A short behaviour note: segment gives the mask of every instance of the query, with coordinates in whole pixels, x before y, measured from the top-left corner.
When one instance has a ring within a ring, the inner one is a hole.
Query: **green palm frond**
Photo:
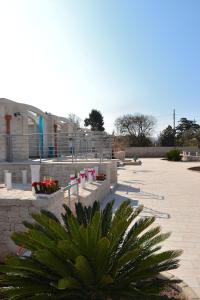
[[[113,215],[113,200],[102,211],[99,203],[95,202],[92,207],[85,207],[79,202],[76,206],[76,215],[65,205],[65,212],[62,216],[64,225],[52,213],[45,211],[32,215],[35,223],[24,222],[28,232],[20,233],[14,233],[12,238],[17,245],[22,245],[33,253],[28,257],[8,257],[4,265],[0,265],[0,292],[2,299],[19,300],[23,299],[32,300],[58,299],[87,300],[101,300],[110,299],[115,300],[166,299],[160,293],[163,289],[176,283],[176,280],[170,280],[159,276],[161,272],[177,268],[179,264],[179,257],[182,251],[161,251],[161,243],[169,237],[169,233],[161,233],[160,226],[153,226],[155,218],[139,218],[143,208],[139,207],[135,210],[128,201],[123,202]]]

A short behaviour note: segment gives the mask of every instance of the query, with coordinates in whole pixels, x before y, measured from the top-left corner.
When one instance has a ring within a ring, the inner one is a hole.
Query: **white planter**
[[[12,188],[12,174],[8,172],[7,172],[5,176],[6,176],[6,184],[7,190],[11,190]]]
[[[32,184],[33,182],[37,182],[40,181],[40,165],[30,165],[31,171],[31,180]]]
[[[61,190],[56,191],[55,193],[49,194],[35,194],[35,196],[37,200],[42,199],[50,199],[55,198],[61,194],[62,193],[64,192],[60,189]]]
[[[22,184],[25,185],[27,184],[27,170],[22,170]]]
[[[4,183],[6,186],[6,173],[9,173],[9,170],[4,170]]]
[[[70,183],[71,185],[77,183],[77,179],[76,179],[74,174],[70,175]],[[77,193],[77,186],[75,185],[70,188],[70,192],[72,195],[76,195]]]

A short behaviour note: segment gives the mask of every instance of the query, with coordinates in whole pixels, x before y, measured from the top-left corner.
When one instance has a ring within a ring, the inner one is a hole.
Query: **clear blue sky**
[[[141,113],[154,115],[158,119],[157,132],[172,121],[172,110],[176,108],[177,118],[184,116],[200,121],[200,0],[76,0],[0,0],[0,96],[23,102],[29,103],[47,111],[64,116],[72,112],[84,119],[92,108],[100,109],[105,117],[106,130],[112,131],[114,118],[127,113]]]

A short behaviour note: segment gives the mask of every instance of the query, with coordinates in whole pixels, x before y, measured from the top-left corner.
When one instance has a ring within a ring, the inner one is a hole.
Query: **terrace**
[[[161,225],[163,232],[172,232],[171,237],[164,242],[163,249],[182,249],[183,253],[181,257],[180,268],[171,272],[173,274],[184,280],[196,293],[200,298],[200,234],[199,230],[200,226],[200,200],[199,202],[200,188],[199,182],[200,178],[200,173],[189,170],[187,169],[193,166],[197,166],[198,162],[170,162],[156,158],[147,158],[142,160],[142,166],[127,166],[119,168],[118,173],[118,186],[114,193],[105,198],[104,203],[114,198],[116,199],[116,209],[124,199],[130,198],[134,207],[141,204],[144,205],[144,215],[149,216],[155,216],[157,220],[158,225]]]

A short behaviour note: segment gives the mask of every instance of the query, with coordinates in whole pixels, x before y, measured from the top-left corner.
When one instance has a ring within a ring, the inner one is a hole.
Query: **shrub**
[[[161,299],[160,293],[164,288],[178,282],[174,280],[158,276],[161,272],[177,268],[181,251],[160,251],[162,242],[169,237],[169,233],[161,234],[159,226],[151,227],[156,218],[150,217],[137,218],[142,211],[142,206],[135,209],[131,206],[129,201],[124,201],[113,216],[112,210],[113,202],[108,204],[102,212],[97,202],[91,207],[86,208],[79,203],[76,207],[76,217],[67,206],[63,215],[64,225],[50,212],[43,211],[39,214],[33,214],[32,216],[36,223],[23,223],[29,231],[22,233],[14,233],[12,239],[18,245],[23,245],[32,252],[31,257],[11,257],[7,259],[5,264],[0,267],[1,276],[0,281],[1,291],[4,299],[17,300],[44,300],[49,299],[96,300]]]
[[[180,150],[176,149],[173,149],[166,153],[166,158],[170,161],[180,161],[181,159],[181,155],[179,154],[181,154]]]

